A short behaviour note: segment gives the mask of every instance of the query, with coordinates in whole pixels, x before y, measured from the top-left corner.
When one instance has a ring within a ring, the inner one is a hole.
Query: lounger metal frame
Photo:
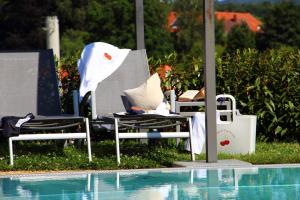
[[[17,136],[10,137],[8,138],[9,146],[10,165],[14,165],[13,144],[14,141],[23,141],[44,140],[56,140],[77,139],[86,139],[87,142],[88,158],[91,163],[92,159],[91,148],[90,135],[89,122],[88,118],[80,118],[80,117],[76,120],[82,120],[85,126],[85,132],[79,132],[57,133],[53,133],[35,134],[37,133],[29,134],[23,134],[23,133]],[[24,124],[25,128],[24,129],[28,131],[35,131],[56,130],[62,130],[62,126],[55,127],[52,125],[57,124],[50,121],[50,124],[47,120],[43,120],[43,125],[32,125],[34,122],[34,120],[27,124]],[[77,122],[75,123],[68,123],[70,124],[64,126],[64,128],[67,128],[74,127],[80,124],[81,123]],[[48,122],[47,126],[47,123],[44,122]],[[41,122],[40,119],[39,122]],[[68,118],[71,119],[73,118]]]
[[[143,132],[121,132],[119,131],[119,127],[120,125],[124,125],[124,123],[122,123],[122,118],[128,121],[130,118],[119,117],[115,116],[114,118],[115,134],[116,148],[117,158],[117,162],[119,165],[121,161],[120,158],[120,140],[123,139],[153,139],[174,138],[188,138],[190,139],[191,159],[194,162],[195,158],[192,146],[192,126],[191,119],[190,117],[184,118],[188,122],[189,131],[183,132],[165,132],[155,131],[156,128],[162,128],[162,126],[148,126],[148,127],[152,128],[153,131]],[[159,116],[155,116],[158,118],[156,119],[164,120],[168,120],[167,117]],[[169,126],[175,127],[180,124],[175,123],[177,124],[172,124]],[[140,116],[141,119],[145,119],[145,117],[148,118],[147,116]],[[171,117],[174,121],[178,117],[172,118],[174,117]],[[140,127],[143,128],[147,128],[147,126],[144,127]],[[182,121],[183,118],[181,117],[180,117]],[[170,116],[169,119],[170,120]]]
[[[78,139],[86,139],[88,151],[88,160],[92,161],[89,122],[88,118],[78,117],[78,108],[73,115],[63,115],[61,112],[61,106],[59,97],[57,76],[55,67],[53,50],[40,50],[38,51],[32,51],[20,52],[14,51],[4,52],[0,52],[0,65],[1,77],[0,75],[1,85],[0,90],[3,95],[1,95],[0,113],[1,117],[6,116],[23,116],[31,112],[36,118],[22,125],[19,136],[8,137],[9,149],[10,165],[14,164],[13,142],[17,141],[40,140],[55,140]],[[78,97],[73,99],[75,105]],[[0,126],[0,131],[4,131],[1,128]],[[79,132],[76,131],[80,128]]]

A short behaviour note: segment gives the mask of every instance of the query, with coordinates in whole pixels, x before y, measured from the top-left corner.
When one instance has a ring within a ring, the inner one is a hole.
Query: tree
[[[59,3],[60,13],[64,25],[62,45],[63,51],[70,55],[70,51],[74,51],[74,48],[79,47],[81,48],[83,44],[100,41],[110,43],[121,48],[136,49],[135,22],[135,10],[134,1],[128,0],[113,0],[109,1],[99,0],[91,0],[86,4],[76,5],[80,7],[74,7],[73,3],[69,0],[64,0],[64,2]],[[146,48],[149,56],[158,56],[170,52],[173,48],[170,34],[164,28],[166,19],[166,14],[165,5],[158,0],[148,0],[144,2],[145,38]],[[71,16],[75,14],[63,14],[67,11],[64,9],[72,10],[72,13],[79,13],[77,18]],[[80,35],[72,34],[75,31],[80,31]],[[79,24],[79,26],[74,26],[75,24]],[[72,44],[74,41],[77,45]],[[63,48],[67,46],[67,50]]]
[[[291,46],[300,48],[300,20],[299,22],[300,14],[300,6],[295,4],[292,2],[284,2],[275,5],[271,10],[264,20],[264,24],[262,28],[262,32],[257,36],[257,42],[259,49],[273,48],[277,48],[283,45]]]
[[[215,34],[216,52],[218,55],[222,55],[225,49],[226,43],[227,42],[227,38],[224,29],[224,20],[217,20],[216,18],[215,23]]]
[[[62,37],[61,38],[61,52],[65,57],[69,57],[75,54],[83,49],[85,45],[84,41],[89,41],[90,34],[88,32],[77,30],[69,29],[64,32]]]
[[[45,23],[45,19],[46,13],[50,13],[53,9],[53,4],[51,0],[40,1],[36,0],[12,0],[8,1],[2,1],[1,3],[0,22],[1,26],[0,33],[0,49],[30,49],[37,48],[35,49],[45,48],[46,44],[45,36],[45,32],[43,29]]]
[[[42,1],[38,0],[0,0],[0,26],[1,24],[0,35],[1,39],[0,44],[0,49],[39,49],[46,48],[46,37],[44,28],[45,24],[45,17],[51,15],[57,15],[59,20],[61,41],[61,46],[62,56],[67,55],[71,55],[86,44],[99,41],[110,43],[119,47],[136,49],[135,24],[135,10],[134,1],[130,0],[112,0],[108,1],[104,0],[46,0]],[[164,3],[159,0],[146,0],[144,4],[145,12],[145,40],[147,51],[149,55],[161,55],[169,53],[173,50],[173,45],[170,33],[166,31],[165,26],[167,10],[167,3]]]
[[[171,34],[167,29],[167,16],[169,8],[167,3],[163,3],[159,0],[144,0],[145,30],[145,40],[147,52],[150,56],[161,57],[165,55],[169,54],[174,51],[174,45]]]
[[[267,1],[265,1],[259,0],[259,2],[253,3],[254,2],[242,3],[235,3],[231,2],[221,3],[216,2],[216,4],[215,8],[217,11],[236,12],[248,12],[260,18],[263,18],[268,15],[270,11],[273,6],[273,4]]]
[[[134,24],[135,26],[134,10],[134,6],[133,1],[123,0],[117,0],[107,1],[101,0],[103,1],[93,1],[93,3],[89,3],[87,10],[87,20],[86,22],[88,26],[87,29],[91,34],[90,42],[100,41],[110,43],[119,47],[135,48],[135,31]]]
[[[226,43],[226,36],[224,30],[224,20],[215,20],[215,36],[216,44],[225,45]]]
[[[198,57],[202,55],[203,53],[204,28],[203,23],[203,2],[196,0],[174,0],[174,9],[178,14],[178,21],[179,31],[175,33],[174,37],[175,41],[175,49],[179,55],[186,55],[188,54],[192,56]]]
[[[242,23],[241,25],[234,25],[230,31],[227,36],[227,46],[225,51],[228,53],[231,53],[236,51],[236,49],[243,49],[250,48],[254,48],[256,47],[255,38],[255,34],[251,31],[246,23]]]

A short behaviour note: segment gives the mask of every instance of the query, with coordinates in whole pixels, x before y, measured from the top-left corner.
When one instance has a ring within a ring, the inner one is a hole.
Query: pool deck
[[[241,168],[250,167],[254,166],[252,164],[247,162],[234,159],[226,159],[224,160],[219,160],[215,163],[208,163],[204,160],[196,161],[193,162],[189,161],[190,162],[184,161],[180,161],[174,162],[174,166],[176,167],[197,168]]]
[[[71,174],[76,175],[80,174],[105,173],[126,172],[124,173],[137,173],[147,171],[155,171],[159,170],[168,171],[174,171],[186,169],[188,170],[192,168],[197,169],[225,169],[248,168],[300,168],[300,163],[290,164],[271,164],[253,165],[250,163],[238,160],[230,159],[228,160],[218,160],[217,163],[206,163],[204,160],[192,162],[191,161],[187,162],[182,161],[180,162],[175,162],[173,168],[164,168],[142,169],[131,169],[109,170],[91,170],[57,171],[0,171],[0,178],[22,177],[33,176],[39,176],[43,175],[48,176],[48,175],[53,176],[69,175]]]
[[[300,168],[300,163],[282,164],[258,164],[254,165],[248,162],[243,161],[234,159],[227,159],[222,160],[219,160],[215,163],[208,163],[204,160],[197,161],[193,162],[189,161],[182,161],[174,162],[174,167],[192,168],[196,168],[215,169],[222,169],[227,168],[225,169],[232,168],[294,168],[292,167]]]

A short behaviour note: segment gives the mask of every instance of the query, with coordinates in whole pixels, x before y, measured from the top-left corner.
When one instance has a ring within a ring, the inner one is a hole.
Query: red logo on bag
[[[109,60],[113,59],[112,58],[112,56],[107,53],[104,53],[105,58]]]
[[[222,146],[225,146],[230,144],[230,141],[228,140],[224,140],[220,142],[221,147]]]

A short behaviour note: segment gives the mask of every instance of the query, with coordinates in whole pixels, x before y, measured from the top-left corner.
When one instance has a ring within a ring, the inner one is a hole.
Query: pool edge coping
[[[294,163],[290,164],[264,164],[260,165],[240,166],[222,166],[224,167],[216,166],[210,166],[212,167],[205,166],[201,166],[184,167],[162,168],[153,168],[131,169],[127,169],[105,170],[78,170],[70,171],[72,170],[60,171],[29,171],[26,173],[25,171],[20,173],[17,171],[7,171],[8,173],[13,173],[5,175],[0,174],[0,178],[14,178],[18,177],[39,176],[48,176],[69,175],[94,174],[100,173],[105,174],[109,174],[118,172],[129,173],[135,173],[147,171],[153,172],[156,171],[166,171],[173,172],[185,170],[196,169],[206,169],[210,170],[217,169],[244,169],[265,168],[300,168],[300,163]],[[6,171],[1,171],[0,172],[1,173],[6,173]],[[16,172],[16,174],[12,174],[15,172]]]

